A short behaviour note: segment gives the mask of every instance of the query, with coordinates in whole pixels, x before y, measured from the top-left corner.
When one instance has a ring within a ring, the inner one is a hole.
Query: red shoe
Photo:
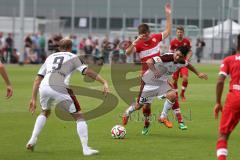
[[[129,117],[129,115],[128,117],[125,113],[122,117],[122,123],[123,125],[127,125]]]
[[[164,124],[167,128],[172,128],[173,126],[172,122],[171,122],[166,118],[159,118],[158,122],[159,120],[159,122]]]

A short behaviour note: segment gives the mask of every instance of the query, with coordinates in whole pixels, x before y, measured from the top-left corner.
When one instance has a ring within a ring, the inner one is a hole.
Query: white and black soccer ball
[[[121,139],[125,138],[126,134],[126,130],[125,127],[124,127],[120,125],[115,125],[111,130],[111,132],[112,138],[117,139]]]

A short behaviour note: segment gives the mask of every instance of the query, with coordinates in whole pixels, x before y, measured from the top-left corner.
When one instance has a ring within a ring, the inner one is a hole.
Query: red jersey
[[[160,43],[163,39],[163,34],[161,33],[159,34],[154,34],[150,35],[150,37],[148,41],[141,40],[136,44],[135,48],[137,55],[138,53],[141,60],[142,66],[142,74],[149,69],[146,63],[147,60],[156,56],[160,56]]]
[[[240,53],[238,53],[238,54],[226,57],[223,61],[221,65],[219,74],[225,75],[225,76],[229,75],[230,76],[230,80],[229,91],[232,92],[240,92]]]
[[[183,37],[182,41],[179,41],[176,37],[175,39],[171,40],[170,45],[170,52],[174,52],[177,48],[181,46],[185,46],[189,47],[190,50],[191,48],[191,44],[189,40],[190,39],[184,38]]]

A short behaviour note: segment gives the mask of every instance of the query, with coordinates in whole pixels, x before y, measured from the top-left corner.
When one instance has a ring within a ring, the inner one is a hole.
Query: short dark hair
[[[181,46],[177,48],[176,51],[180,51],[184,56],[185,57],[188,53],[190,51],[189,47],[185,46]]]
[[[148,25],[144,23],[142,25],[141,23],[138,27],[138,32],[139,34],[143,34],[150,33],[150,30]]]
[[[61,39],[59,42],[59,50],[62,51],[66,51],[72,48],[72,43],[71,39],[67,38],[63,38],[65,39]]]
[[[179,30],[184,32],[184,27],[180,25],[176,27],[176,30]]]

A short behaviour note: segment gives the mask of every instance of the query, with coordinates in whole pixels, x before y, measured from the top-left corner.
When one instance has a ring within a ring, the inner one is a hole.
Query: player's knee
[[[51,110],[45,110],[40,113],[45,116],[47,118],[50,116],[51,112]]]
[[[188,77],[187,76],[183,76],[182,78],[184,82],[188,82]]]
[[[79,111],[75,113],[72,113],[73,118],[77,121],[80,120],[84,120],[84,117],[82,112]]]
[[[176,102],[175,101],[177,97],[175,92],[173,91],[171,91],[167,93],[166,98],[172,102]]]
[[[228,140],[230,134],[224,134],[220,133],[218,139],[221,140]]]

